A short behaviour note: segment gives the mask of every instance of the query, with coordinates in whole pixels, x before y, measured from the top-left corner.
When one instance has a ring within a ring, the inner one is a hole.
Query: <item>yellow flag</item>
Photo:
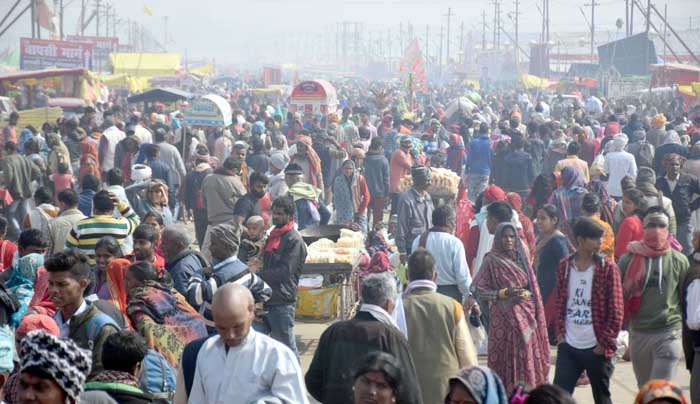
[[[147,6],[145,5],[144,4],[143,11],[144,13],[150,16],[153,16],[153,10]]]

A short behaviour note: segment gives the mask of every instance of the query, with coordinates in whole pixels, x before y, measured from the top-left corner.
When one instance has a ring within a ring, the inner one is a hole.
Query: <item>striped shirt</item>
[[[100,239],[106,236],[114,237],[121,245],[125,238],[131,235],[140,222],[138,215],[125,203],[122,200],[117,207],[121,213],[121,217],[115,218],[111,213],[103,215],[95,215],[81,220],[76,223],[66,240],[66,248],[75,248],[88,256],[90,265],[95,265],[95,246]]]

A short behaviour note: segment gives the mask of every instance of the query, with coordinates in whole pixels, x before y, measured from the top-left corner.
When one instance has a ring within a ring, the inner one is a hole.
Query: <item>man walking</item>
[[[431,172],[429,167],[421,166],[414,166],[411,171],[413,182],[413,186],[408,190],[399,196],[396,209],[398,216],[398,223],[395,236],[396,245],[400,253],[401,261],[405,263],[412,250],[413,241],[416,237],[429,229],[432,225],[433,202],[427,191],[431,184],[432,177]]]
[[[582,371],[585,370],[590,381],[594,400],[596,404],[612,403],[610,389],[610,380],[614,367],[612,360],[617,349],[616,338],[621,328],[624,308],[620,276],[617,267],[610,259],[599,255],[604,229],[591,218],[581,218],[574,224],[573,231],[579,250],[560,263],[557,275],[557,285],[553,326],[558,344],[556,368],[554,383],[573,394],[574,389]]]
[[[478,195],[482,193],[488,184],[490,172],[491,156],[490,141],[488,136],[489,126],[485,123],[480,124],[478,136],[469,143],[467,155],[467,161],[465,171],[467,178],[468,196],[471,202],[475,202]]]

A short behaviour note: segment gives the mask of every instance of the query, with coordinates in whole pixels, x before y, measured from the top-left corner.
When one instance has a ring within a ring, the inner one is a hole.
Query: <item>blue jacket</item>
[[[380,198],[389,194],[389,163],[387,159],[383,154],[376,153],[369,153],[364,160],[363,165],[365,178],[369,192],[371,197]]]
[[[532,158],[529,153],[522,151],[512,151],[505,156],[505,173],[505,190],[509,192],[522,192],[530,189],[530,186],[534,179],[534,170]]]
[[[166,263],[165,268],[172,277],[175,289],[184,296],[186,296],[189,282],[193,276],[204,277],[203,269],[207,263],[201,258],[192,250],[187,249],[176,256],[176,258],[171,262]]]
[[[491,157],[490,141],[487,135],[483,134],[472,140],[469,144],[467,155],[466,170],[465,170],[467,174],[481,175],[490,175]]]

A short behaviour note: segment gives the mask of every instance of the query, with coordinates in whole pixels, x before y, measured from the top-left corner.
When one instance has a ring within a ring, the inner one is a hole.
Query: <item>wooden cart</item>
[[[356,312],[359,300],[354,286],[357,282],[357,278],[360,274],[357,270],[359,263],[359,255],[353,264],[339,263],[305,263],[302,269],[302,275],[308,275],[313,274],[322,275],[324,279],[323,286],[334,285],[338,285],[340,292],[340,301],[338,307],[338,319],[345,320],[352,318]]]

